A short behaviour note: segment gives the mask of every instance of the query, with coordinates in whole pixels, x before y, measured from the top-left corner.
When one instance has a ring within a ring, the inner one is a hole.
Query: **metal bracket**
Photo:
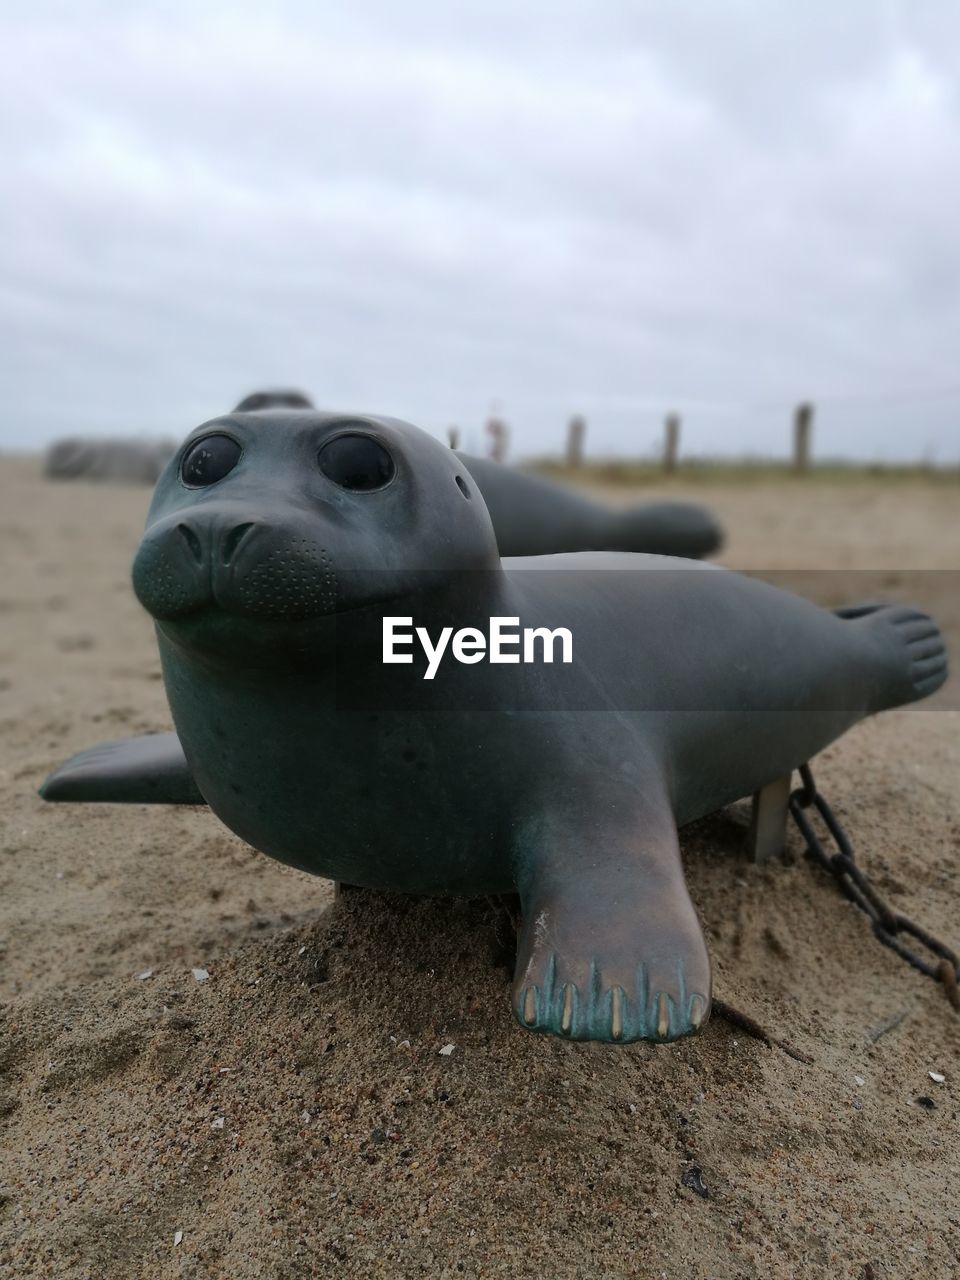
[[[748,850],[753,861],[759,864],[781,857],[785,847],[792,774],[788,774],[777,779],[753,794],[750,826],[748,834]]]

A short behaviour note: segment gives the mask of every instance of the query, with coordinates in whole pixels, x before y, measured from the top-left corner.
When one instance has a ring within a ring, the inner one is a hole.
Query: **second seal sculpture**
[[[228,414],[193,431],[158,483],[133,569],[135,593],[154,619],[175,733],[136,738],[86,751],[55,772],[42,788],[47,800],[205,803],[239,836],[271,857],[348,884],[419,894],[519,893],[524,909],[512,1003],[523,1027],[574,1039],[667,1041],[696,1031],[711,1011],[711,963],[682,872],[676,828],[780,779],[865,716],[925,697],[946,679],[946,658],[936,625],[915,608],[873,605],[832,612],[753,579],[692,561],[602,552],[501,560],[484,501],[462,460],[427,435],[397,420],[292,410]],[[384,663],[384,618],[431,639],[486,632],[495,618],[541,638],[535,661],[485,660],[476,638],[425,682],[423,650],[411,646],[409,663]],[[572,636],[572,662],[545,661],[549,639],[563,628]]]
[[[484,459],[457,452],[457,456],[478,486],[493,524],[500,554],[511,557],[588,550],[639,551],[697,559],[717,552],[723,541],[723,531],[711,513],[697,504],[679,501],[640,502],[615,511],[564,485]],[[303,392],[291,388],[252,392],[238,403],[233,412],[260,412],[274,409],[315,408]]]

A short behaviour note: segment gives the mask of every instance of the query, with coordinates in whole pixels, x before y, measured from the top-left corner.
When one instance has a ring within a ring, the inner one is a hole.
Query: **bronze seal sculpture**
[[[637,503],[616,511],[559,483],[458,451],[457,455],[477,483],[491,518],[501,556],[541,555],[584,550],[640,551],[697,559],[717,551],[723,543],[723,531],[712,514],[697,504],[675,500]],[[315,407],[302,390],[281,388],[253,391],[236,405],[233,412]]]
[[[522,1026],[562,1036],[618,1042],[673,1039],[696,1030],[710,1014],[711,978],[706,945],[684,882],[676,828],[780,779],[866,715],[925,697],[947,676],[943,643],[931,619],[907,606],[863,605],[836,613],[732,571],[652,555],[599,553],[501,560],[485,505],[463,461],[423,432],[389,417],[351,417],[295,410],[228,414],[193,431],[157,485],[133,571],[136,594],[155,619],[166,689],[177,732],[114,743],[82,753],[53,774],[41,790],[46,799],[207,804],[234,833],[274,858],[348,884],[420,894],[520,893],[524,913],[512,999]],[[531,661],[484,640],[502,626],[531,642]]]

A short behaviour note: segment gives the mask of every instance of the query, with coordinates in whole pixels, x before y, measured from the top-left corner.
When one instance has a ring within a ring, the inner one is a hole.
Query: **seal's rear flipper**
[[[852,620],[873,614],[887,607],[883,602],[868,601],[839,606],[831,610],[835,615],[846,620]]]
[[[943,638],[935,622],[925,613],[910,605],[871,602],[834,609],[836,615],[871,634],[874,654],[878,643],[884,658],[877,695],[878,710],[891,708],[924,698],[935,692],[947,679],[948,661]]]
[[[50,801],[142,803],[202,805],[206,802],[197,787],[186,761],[179,739],[174,732],[140,736],[107,743],[80,752],[49,776],[40,789],[41,798]]]
[[[606,542],[610,550],[645,552],[694,559],[702,558],[718,551],[724,542],[723,530],[712,514],[703,507],[689,502],[667,501],[655,503],[641,503],[613,513],[610,519],[610,530]]]

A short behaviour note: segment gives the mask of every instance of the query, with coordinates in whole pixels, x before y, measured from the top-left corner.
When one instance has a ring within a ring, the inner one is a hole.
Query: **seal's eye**
[[[385,448],[370,436],[357,434],[342,434],[332,439],[321,448],[318,455],[320,468],[327,477],[343,488],[354,491],[368,491],[383,488],[395,475],[395,466],[392,458]]]
[[[189,487],[205,487],[222,479],[236,466],[241,454],[241,446],[230,437],[222,434],[211,434],[195,442],[183,456],[180,471],[182,482]]]

